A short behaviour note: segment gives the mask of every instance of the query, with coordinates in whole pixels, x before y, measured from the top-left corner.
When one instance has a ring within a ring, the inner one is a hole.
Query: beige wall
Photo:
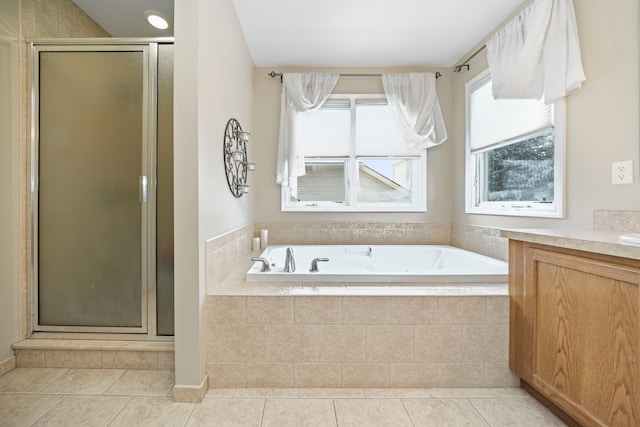
[[[175,220],[175,293],[176,388],[183,391],[200,385],[205,375],[205,353],[206,349],[204,311],[206,293],[205,274],[205,241],[253,222],[253,204],[251,195],[237,199],[232,196],[227,186],[222,157],[222,143],[226,122],[231,118],[237,118],[245,130],[253,133],[253,66],[231,0],[182,0],[175,3],[174,186]]]
[[[471,70],[453,74],[452,70],[439,70],[444,74],[436,83],[449,135],[445,144],[428,150],[428,213],[363,213],[353,214],[280,212],[280,187],[274,182],[279,118],[281,83],[266,75],[272,68],[257,68],[255,74],[255,153],[252,157],[256,163],[256,221],[260,223],[280,223],[334,221],[447,222],[511,228],[591,228],[593,211],[598,209],[621,210],[640,210],[640,170],[638,28],[638,2],[633,0],[623,0],[613,3],[590,0],[574,1],[580,35],[583,62],[587,79],[581,91],[569,96],[566,101],[566,150],[565,205],[566,219],[545,219],[465,214],[464,185],[465,109],[464,84],[487,67],[485,50],[471,62]],[[633,159],[635,183],[630,185],[611,185],[611,162]],[[341,79],[335,91],[345,92],[382,92],[380,80]],[[312,69],[316,71],[379,73],[384,69]],[[299,68],[277,68],[278,72],[306,71]]]
[[[255,152],[249,155],[256,162],[255,181],[256,223],[338,221],[407,222],[450,222],[452,213],[450,199],[453,189],[449,165],[453,162],[454,144],[450,139],[441,145],[428,150],[427,161],[428,172],[427,213],[320,213],[280,212],[280,186],[275,183],[276,175],[276,160],[279,128],[281,84],[278,78],[274,79],[266,75],[273,69],[269,68],[256,68],[254,81],[255,99],[254,111],[255,119]],[[344,73],[376,73],[422,71],[440,72],[444,75],[437,80],[437,90],[447,129],[451,129],[453,108],[452,102],[452,70],[436,69],[397,68],[355,69],[319,69],[307,70],[299,68],[276,68],[276,72],[290,72],[313,71]],[[340,78],[333,93],[384,93],[380,78]]]
[[[591,228],[593,210],[640,210],[639,153],[640,148],[639,127],[639,81],[638,0],[621,0],[614,2],[604,2],[597,0],[574,1],[580,38],[583,64],[587,78],[582,90],[566,98],[566,120],[565,219],[539,219],[465,214],[464,187],[464,127],[465,109],[464,84],[487,67],[485,50],[471,62],[471,70],[456,73],[453,87],[454,123],[450,137],[455,147],[453,170],[454,189],[453,222],[459,224],[471,224],[510,228]],[[634,185],[611,185],[611,162],[624,160],[634,160]]]
[[[19,54],[20,0],[3,0],[0,4],[0,93],[4,94],[0,98],[0,326],[0,364],[13,356],[11,345],[19,340],[19,176],[19,124],[20,110],[19,93],[20,71]]]

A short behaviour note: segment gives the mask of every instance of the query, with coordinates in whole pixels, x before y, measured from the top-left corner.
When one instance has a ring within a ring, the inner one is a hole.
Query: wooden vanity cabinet
[[[509,244],[510,342],[510,368],[527,384],[579,423],[586,426],[640,426],[640,294],[640,261],[512,240]]]

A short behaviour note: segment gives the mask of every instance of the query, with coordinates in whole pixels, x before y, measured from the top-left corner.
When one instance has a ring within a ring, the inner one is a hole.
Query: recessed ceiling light
[[[143,13],[148,23],[156,29],[165,30],[169,28],[169,23],[167,19],[164,15],[159,12],[152,10],[148,10]]]

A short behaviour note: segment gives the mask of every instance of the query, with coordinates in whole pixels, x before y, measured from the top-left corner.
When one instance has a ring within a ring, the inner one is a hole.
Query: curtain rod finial
[[[277,73],[274,71],[272,71],[266,75],[270,76],[272,78],[278,77],[279,76],[282,83],[283,77],[283,73]]]

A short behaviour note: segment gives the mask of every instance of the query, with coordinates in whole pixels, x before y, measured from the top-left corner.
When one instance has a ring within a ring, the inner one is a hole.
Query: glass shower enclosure
[[[70,40],[32,41],[32,142],[32,174],[34,331],[131,333],[153,335],[173,335],[173,229],[172,128],[173,46],[169,40],[138,40],[88,39],[83,42]]]

